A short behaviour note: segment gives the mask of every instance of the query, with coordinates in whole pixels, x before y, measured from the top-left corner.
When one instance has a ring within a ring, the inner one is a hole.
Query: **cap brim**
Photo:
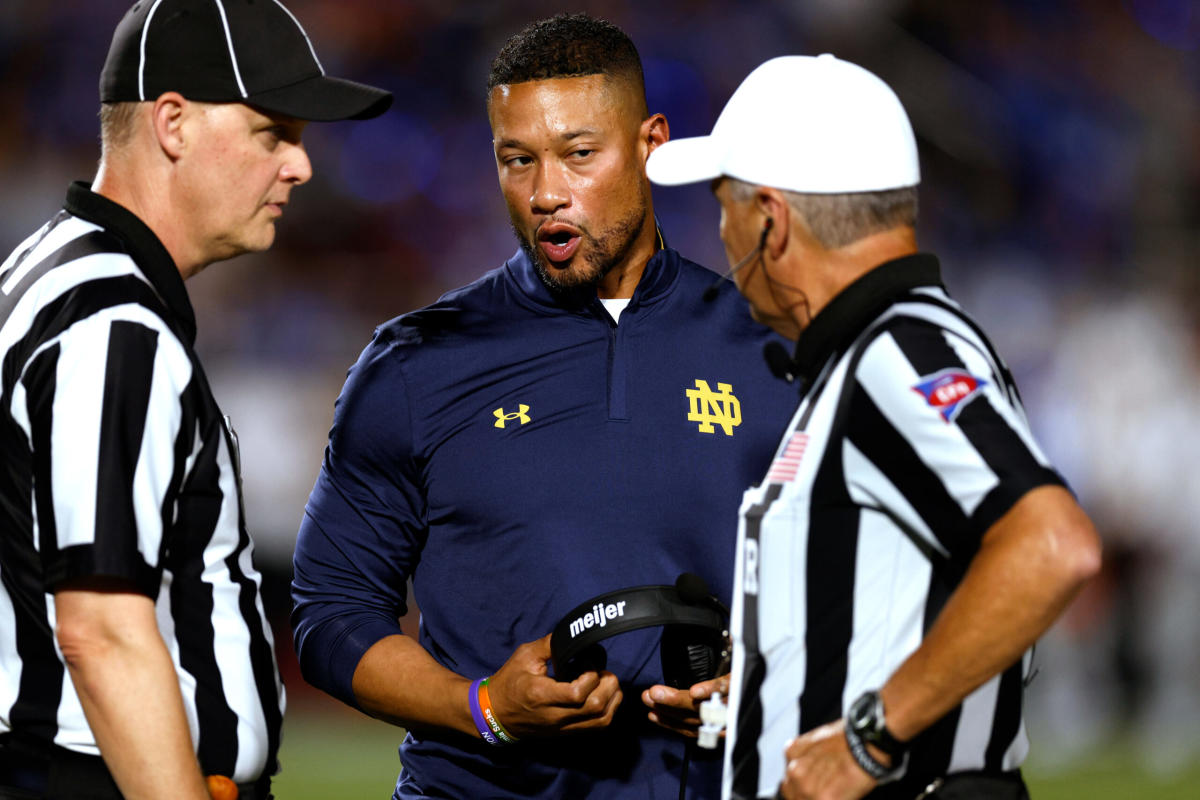
[[[711,135],[671,140],[657,147],[651,154],[647,162],[647,175],[652,182],[662,185],[678,185],[714,179],[722,174],[719,151]]]
[[[393,95],[385,90],[343,79],[324,76],[320,76],[284,87],[251,95],[245,99],[246,103],[280,114],[308,121],[331,121],[351,119],[359,120],[372,118],[382,114],[392,105]]]

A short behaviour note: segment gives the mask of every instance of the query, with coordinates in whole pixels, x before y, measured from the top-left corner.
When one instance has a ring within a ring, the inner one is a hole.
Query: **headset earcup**
[[[713,647],[707,644],[699,643],[692,643],[687,646],[689,673],[692,683],[708,680],[716,677],[717,654]]]
[[[711,631],[693,626],[672,625],[664,627],[660,650],[665,684],[677,689],[685,689],[696,683],[716,677],[720,648]]]

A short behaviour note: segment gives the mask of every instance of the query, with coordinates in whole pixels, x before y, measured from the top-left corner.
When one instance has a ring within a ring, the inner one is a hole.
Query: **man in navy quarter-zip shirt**
[[[636,631],[608,640],[608,667],[565,682],[548,675],[549,633],[566,612],[597,594],[634,586],[672,583],[681,572],[696,572],[722,601],[730,599],[737,506],[743,488],[761,478],[795,399],[794,390],[771,376],[760,355],[771,334],[752,320],[732,284],[725,283],[708,303],[701,299],[714,276],[666,247],[655,221],[644,162],[669,137],[666,118],[646,111],[640,61],[629,38],[610,24],[577,14],[537,22],[509,40],[491,67],[488,102],[499,181],[521,249],[503,265],[426,308],[385,323],[354,366],[338,403],[326,457],[300,530],[295,559],[296,643],[305,678],[349,704],[407,728],[395,797],[675,798],[684,776],[691,798],[717,796],[718,759],[699,760],[683,775],[684,737],[663,728],[695,729],[695,702],[724,685],[725,677],[682,691],[663,687],[656,629]],[[409,579],[422,614],[419,642],[400,632]],[[487,708],[505,735],[493,737],[475,712]],[[472,681],[489,676],[485,693]]]

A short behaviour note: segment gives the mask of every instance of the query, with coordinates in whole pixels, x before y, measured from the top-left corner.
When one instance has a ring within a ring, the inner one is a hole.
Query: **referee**
[[[935,256],[917,252],[914,230],[919,176],[915,139],[900,101],[880,79],[858,66],[824,55],[774,58],[755,70],[731,97],[709,136],[666,142],[648,160],[650,179],[666,185],[710,179],[722,210],[721,235],[731,260],[748,257],[735,279],[757,317],[797,343],[793,357],[777,351],[770,360],[798,381],[802,398],[765,480],[744,495],[735,583],[732,719],[724,779],[724,797],[843,798],[1027,798],[1019,769],[1028,749],[1021,715],[1033,644],[1099,566],[1100,550],[1094,529],[1033,440],[1011,375],[979,326],[946,294]]]
[[[326,76],[302,26],[280,3],[245,0],[143,0],[117,26],[100,81],[102,158],[94,185],[72,184],[63,209],[0,264],[0,787],[0,798],[209,798],[267,799],[278,750],[284,698],[242,511],[236,435],[214,400],[194,350],[195,322],[183,281],[212,262],[268,247],[290,192],[312,175],[300,135],[307,121],[376,116],[392,102],[388,92]]]

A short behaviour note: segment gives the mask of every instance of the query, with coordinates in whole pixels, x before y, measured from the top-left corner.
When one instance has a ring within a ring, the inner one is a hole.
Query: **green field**
[[[285,720],[280,759],[282,770],[273,782],[273,792],[277,800],[390,800],[399,770],[397,749],[402,737],[402,730],[351,711],[327,710],[306,713],[289,710]]]
[[[288,711],[281,757],[283,770],[274,783],[277,800],[389,800],[399,766],[396,749],[400,740],[400,730],[349,711],[322,708],[318,711]],[[1033,768],[1027,770],[1033,800],[1197,800],[1200,796],[1200,762],[1170,779],[1153,778],[1137,767],[1131,755],[1117,746],[1092,759],[1087,768],[1046,775]]]
[[[1129,750],[1118,747],[1110,747],[1092,759],[1086,767],[1050,775],[1039,772],[1035,764],[1026,770],[1032,800],[1195,800],[1200,797],[1200,763],[1194,763],[1188,768],[1170,777],[1151,775],[1138,765]]]

